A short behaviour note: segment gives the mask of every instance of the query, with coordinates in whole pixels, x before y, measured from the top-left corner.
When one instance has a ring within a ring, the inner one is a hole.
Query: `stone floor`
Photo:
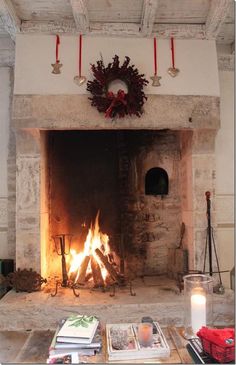
[[[0,330],[51,330],[56,328],[59,320],[66,317],[71,313],[93,314],[98,316],[103,323],[112,323],[115,317],[116,322],[127,322],[127,318],[131,322],[139,322],[143,316],[148,315],[154,318],[163,326],[175,325],[179,326],[183,325],[184,305],[184,295],[179,290],[175,281],[167,278],[158,276],[160,277],[147,277],[142,280],[136,280],[132,285],[137,296],[131,296],[129,292],[129,288],[118,289],[115,296],[111,297],[108,292],[95,291],[89,290],[80,290],[80,298],[75,297],[70,289],[60,288],[57,296],[52,297],[47,288],[40,292],[28,293],[17,293],[13,290],[7,293],[0,301]],[[214,295],[214,325],[230,325],[234,324],[234,292],[227,289],[224,295]]]
[[[52,331],[0,331],[0,363],[45,363],[48,356],[48,349],[52,339],[54,332]]]

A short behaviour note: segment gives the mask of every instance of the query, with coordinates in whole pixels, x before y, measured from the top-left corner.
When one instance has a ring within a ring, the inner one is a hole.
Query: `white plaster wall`
[[[10,111],[9,113],[10,99],[11,88],[10,81],[10,68],[6,67],[1,67],[0,70],[0,258],[8,258],[7,235],[7,198],[8,194],[7,189],[7,165],[8,149],[9,131]]]
[[[74,76],[78,74],[78,37],[72,36],[61,36],[60,59],[63,65],[60,76],[51,73],[52,69],[51,64],[55,62],[55,36],[37,35],[17,35],[16,48],[15,87],[14,94],[86,94],[86,84],[78,88],[73,81]],[[197,95],[206,95],[219,96],[219,87],[216,49],[214,41],[192,40],[176,40],[175,46],[176,54],[176,67],[180,69],[180,73],[175,79],[168,75],[167,70],[171,65],[170,40],[158,40],[157,49],[158,75],[162,76],[161,87],[152,87],[151,83],[144,89],[147,94]],[[125,56],[129,56],[132,64],[136,66],[140,73],[144,73],[148,81],[154,72],[153,59],[153,39],[125,38],[109,38],[85,36],[83,40],[83,55],[82,74],[91,80],[92,76],[90,65],[103,57],[105,64],[111,61],[112,57],[117,54],[122,62]]]
[[[228,71],[219,71],[220,86],[221,108],[221,128],[217,134],[216,143],[216,170],[217,174],[216,179],[216,197],[217,219],[217,246],[221,270],[230,270],[234,265],[234,72]],[[222,274],[222,276],[224,285],[228,287],[230,284],[230,277],[228,273]]]

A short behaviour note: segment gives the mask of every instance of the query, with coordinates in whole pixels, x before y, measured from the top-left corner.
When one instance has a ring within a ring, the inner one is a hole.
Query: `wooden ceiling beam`
[[[70,34],[68,35],[78,34],[78,32],[75,25],[75,22],[70,20],[66,21],[65,20],[61,21],[22,21],[21,28],[21,33],[32,34],[30,33],[49,34],[54,34],[52,35],[59,34]]]
[[[109,36],[130,37],[139,37],[143,36],[140,31],[140,28],[138,24],[128,23],[103,23],[91,22],[90,25],[90,31],[89,35],[105,36]]]
[[[83,0],[70,0],[71,5],[74,18],[77,30],[81,33],[87,33],[89,30],[89,19],[88,12],[86,4],[87,3]]]
[[[17,15],[11,0],[0,0],[0,19],[3,26],[6,31],[10,36],[13,41],[15,41],[16,33],[20,32],[21,25],[21,21]]]
[[[200,24],[154,24],[153,31],[153,35],[159,38],[165,39],[167,38],[174,37],[177,39],[205,39],[205,26]]]
[[[207,14],[206,25],[206,38],[209,39],[216,39],[227,16],[228,15],[231,4],[231,0],[211,0],[211,3],[208,15]]]
[[[152,34],[153,26],[155,21],[156,13],[158,6],[158,4],[159,0],[143,0],[143,7],[141,23],[141,32],[143,36],[149,36]]]
[[[172,36],[178,39],[205,39],[205,26],[196,24],[154,24],[152,33],[149,37],[156,36],[161,39],[166,39]],[[21,28],[22,33],[60,34],[78,34],[79,32],[76,27],[74,21],[46,21],[42,22],[34,21],[22,21]],[[143,37],[143,35],[138,24],[128,23],[104,23],[90,22],[90,28],[89,35],[103,36],[136,37]]]

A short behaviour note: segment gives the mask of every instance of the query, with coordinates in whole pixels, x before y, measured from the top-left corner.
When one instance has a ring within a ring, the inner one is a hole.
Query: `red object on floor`
[[[235,332],[233,328],[215,329],[214,328],[202,327],[197,333],[197,335],[201,340],[204,351],[216,360],[221,363],[226,363],[234,360],[235,356]]]

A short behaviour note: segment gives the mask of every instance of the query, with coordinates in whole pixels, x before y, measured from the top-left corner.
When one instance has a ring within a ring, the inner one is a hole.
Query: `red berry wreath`
[[[102,60],[97,61],[97,65],[93,64],[91,66],[92,71],[95,78],[93,81],[88,81],[87,86],[87,90],[92,94],[91,101],[91,105],[96,107],[99,112],[105,113],[105,117],[113,118],[117,115],[120,119],[126,115],[135,115],[140,117],[143,112],[143,104],[147,98],[143,91],[143,87],[149,83],[145,78],[143,74],[139,75],[137,68],[134,68],[134,65],[129,66],[130,58],[126,56],[122,66],[120,66],[119,56],[115,55],[111,64],[110,62],[106,68]],[[128,92],[126,93],[121,89],[115,94],[109,90],[109,84],[115,80],[121,80],[126,84]]]

